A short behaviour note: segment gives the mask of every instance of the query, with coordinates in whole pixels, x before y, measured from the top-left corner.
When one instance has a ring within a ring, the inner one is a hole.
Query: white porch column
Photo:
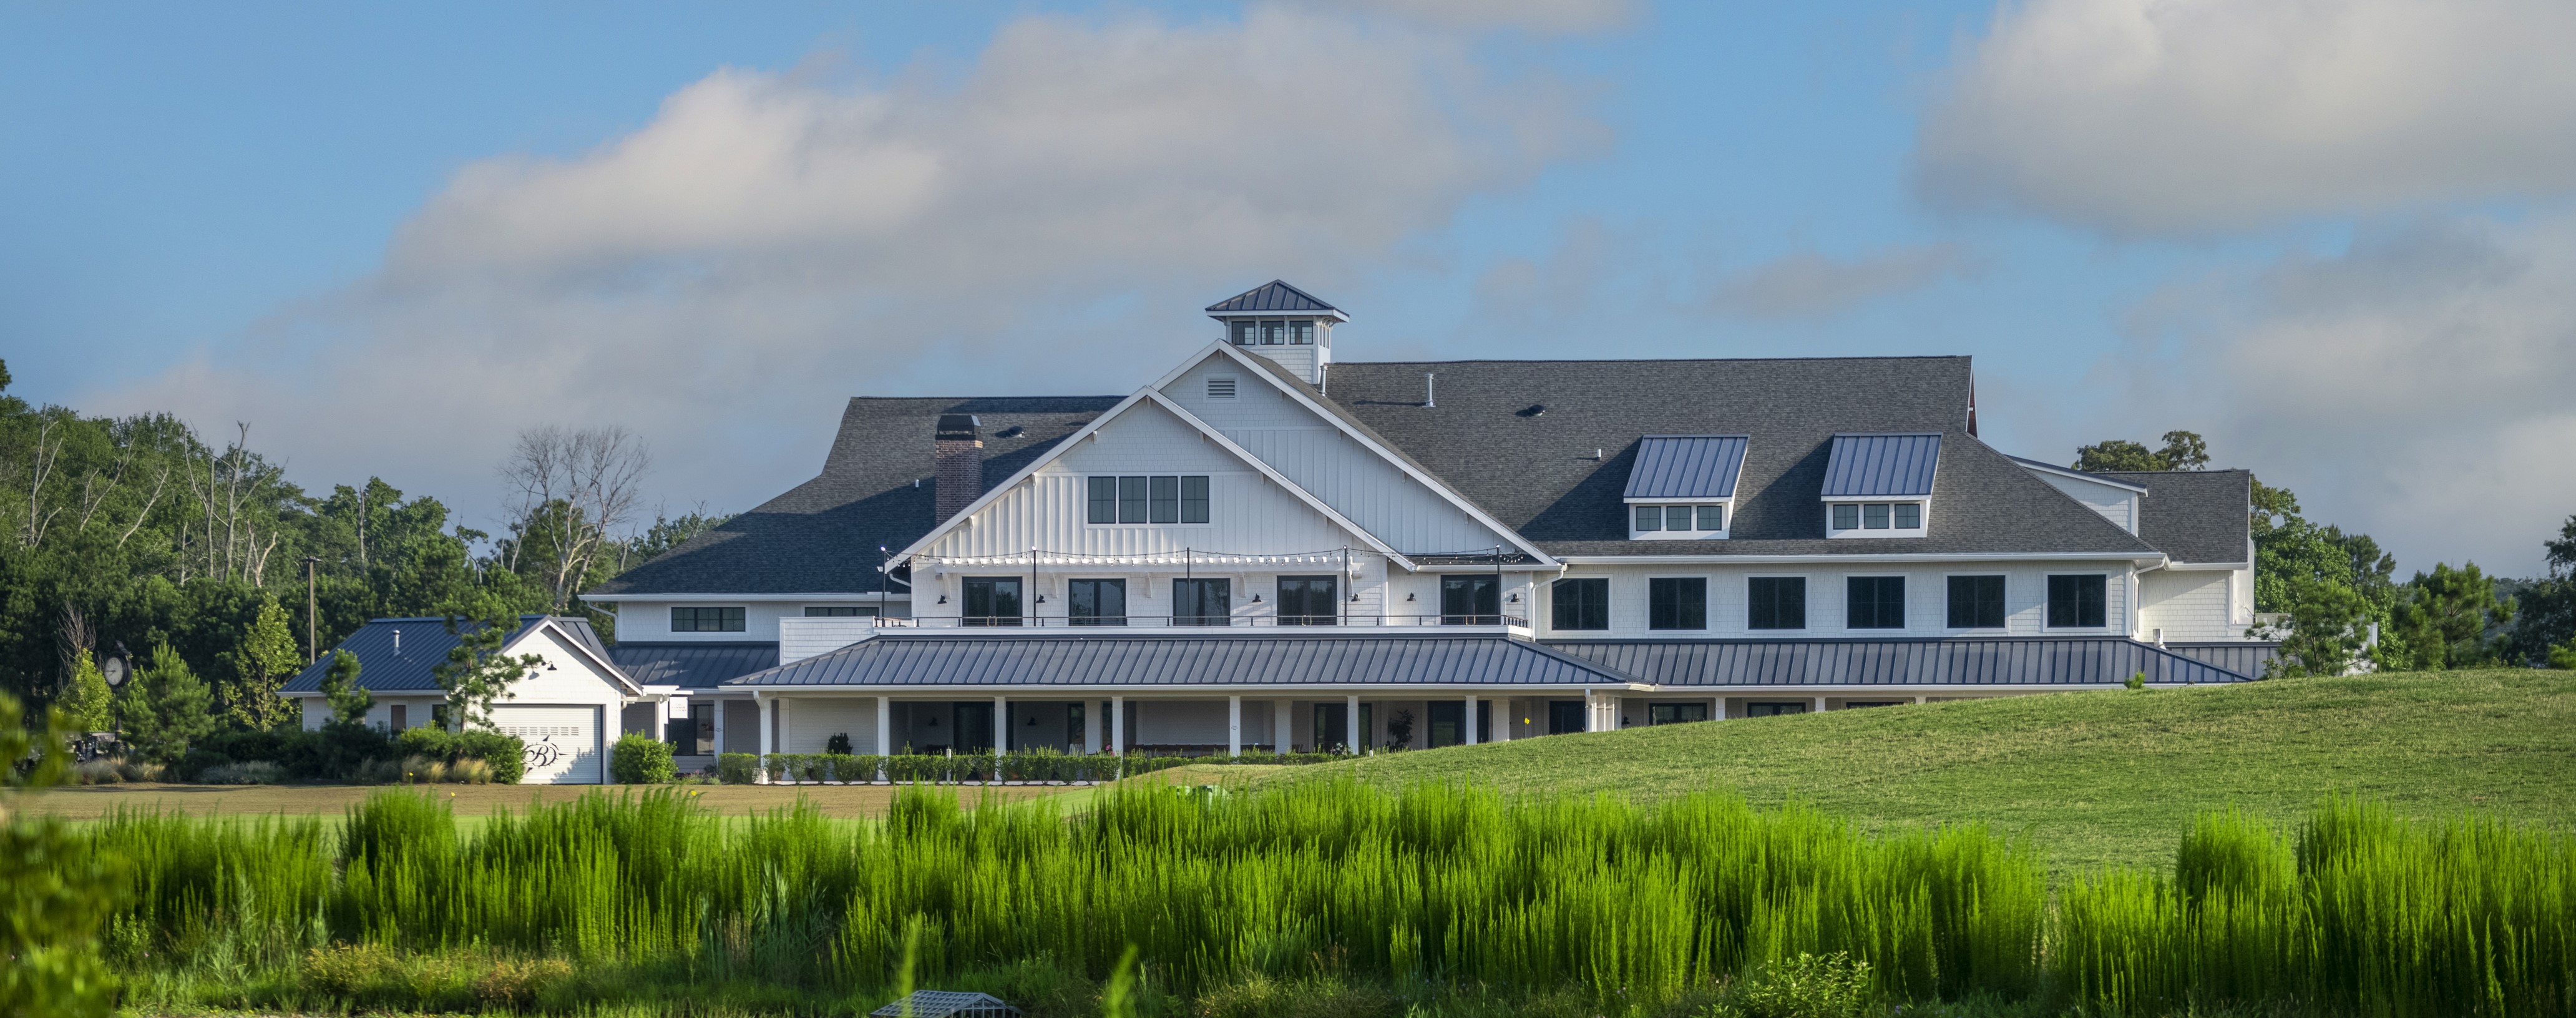
[[[1922,705],[1928,702],[1928,696],[1917,695],[1913,699],[1914,705]]]
[[[1086,703],[1084,727],[1082,734],[1084,753],[1095,754],[1101,752],[1103,748],[1101,734],[1101,701],[1091,701]]]
[[[755,692],[754,699],[759,718],[757,738],[759,750],[763,758],[756,774],[756,783],[768,783],[767,756],[776,751],[773,747],[775,702],[770,700],[763,694]]]
[[[1710,719],[1714,721],[1727,720],[1725,697],[1714,697],[1712,701],[1710,715]]]
[[[1292,700],[1272,700],[1273,743],[1273,752],[1283,754],[1289,752],[1293,745]]]
[[[1229,757],[1238,757],[1242,755],[1242,696],[1231,694],[1228,698]]]
[[[1471,695],[1465,697],[1462,723],[1463,741],[1465,745],[1472,746],[1478,744],[1478,716],[1479,698]]]
[[[1005,697],[997,695],[994,699],[994,729],[993,752],[998,756],[1008,752],[1010,737],[1011,722]]]
[[[1123,696],[1112,696],[1111,701],[1110,721],[1111,725],[1111,753],[1124,756],[1128,745]]]
[[[1360,697],[1354,694],[1347,697],[1346,706],[1346,719],[1347,751],[1355,755],[1361,752],[1364,745],[1361,723]]]
[[[1822,696],[1813,697],[1813,711],[1817,713],[1821,713],[1825,712],[1827,708],[1826,704],[1827,698]]]
[[[876,700],[875,729],[875,754],[880,755],[891,755],[894,751],[891,739],[891,710],[890,697],[880,695]]]
[[[726,701],[721,699],[713,699],[711,701],[713,751],[720,756],[725,750],[726,744],[724,740],[725,727]]]

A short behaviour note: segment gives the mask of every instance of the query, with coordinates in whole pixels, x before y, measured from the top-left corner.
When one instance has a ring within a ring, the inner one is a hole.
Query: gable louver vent
[[[1211,399],[1236,399],[1238,378],[1221,376],[1207,378],[1206,383],[1207,397]]]

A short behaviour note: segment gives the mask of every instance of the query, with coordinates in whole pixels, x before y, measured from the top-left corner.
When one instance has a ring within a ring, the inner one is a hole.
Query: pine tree
[[[166,764],[178,763],[192,746],[212,733],[218,721],[214,708],[212,691],[165,641],[154,648],[149,665],[137,672],[118,708],[127,742],[146,760]]]
[[[72,675],[56,705],[78,732],[109,731],[114,723],[113,692],[88,650],[78,652]]]
[[[273,596],[263,596],[262,604],[248,633],[231,656],[234,676],[224,693],[226,719],[245,729],[264,730],[292,723],[297,709],[277,693],[285,681],[301,668],[286,611]]]
[[[331,725],[340,726],[362,726],[372,705],[372,693],[358,685],[361,661],[348,651],[335,649],[330,666],[321,684],[332,713]]]

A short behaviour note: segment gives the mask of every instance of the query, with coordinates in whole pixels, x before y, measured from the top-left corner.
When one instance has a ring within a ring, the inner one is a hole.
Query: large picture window
[[[1607,578],[1574,578],[1555,581],[1552,586],[1552,628],[1563,631],[1605,630],[1609,628],[1607,603],[1609,582]]]
[[[1441,601],[1442,625],[1501,625],[1499,601],[1499,578],[1492,575],[1480,575],[1448,576],[1442,578]]]
[[[1277,611],[1281,625],[1330,625],[1338,622],[1338,577],[1327,576],[1281,576],[1277,582]]]
[[[2003,628],[2006,624],[2005,599],[2005,577],[2001,575],[1975,575],[1948,577],[1948,627],[1956,629],[1983,628]]]
[[[1203,475],[1155,475],[1151,476],[1094,476],[1086,479],[1087,522],[1094,524],[1202,524],[1210,522],[1210,479]]]
[[[1211,579],[1174,579],[1173,625],[1222,626],[1230,624],[1231,606],[1230,579],[1215,578]]]
[[[1904,627],[1904,577],[1847,577],[1847,629],[1900,629]]]
[[[745,607],[675,607],[671,609],[671,631],[676,632],[742,632],[746,629]]]
[[[1806,629],[1805,612],[1806,583],[1804,577],[1756,577],[1748,580],[1748,628],[1759,630]]]
[[[1707,579],[1698,577],[1684,578],[1653,578],[1649,580],[1649,628],[1659,630],[1699,630],[1707,628],[1706,605]]]
[[[1018,577],[971,577],[963,579],[964,612],[963,624],[970,626],[1017,626],[1022,624],[1022,580]]]
[[[2107,576],[2100,574],[2052,575],[2048,577],[2047,625],[2052,628],[2104,628],[2107,624]]]
[[[1068,581],[1068,619],[1072,626],[1122,626],[1127,624],[1124,579],[1073,579]]]

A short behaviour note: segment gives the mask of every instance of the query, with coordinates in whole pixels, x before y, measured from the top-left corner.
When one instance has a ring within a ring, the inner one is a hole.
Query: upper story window
[[[1956,629],[1999,629],[2006,627],[2005,587],[2007,578],[2002,575],[1955,575],[1947,578],[1948,594],[1948,627]]]
[[[1900,576],[1857,576],[1847,578],[1847,610],[1846,627],[1852,629],[1904,629],[1904,578]]]
[[[1311,345],[1314,341],[1315,322],[1311,319],[1263,319],[1257,320],[1239,319],[1230,322],[1230,337],[1232,344],[1240,346],[1267,345]]]
[[[1859,536],[1924,537],[1924,504],[1919,502],[1869,503],[1837,502],[1828,505],[1829,536],[1838,537]]]
[[[1609,626],[1608,601],[1609,580],[1605,578],[1571,578],[1554,581],[1551,588],[1552,609],[1551,628],[1562,631],[1607,630]]]
[[[1649,628],[1657,630],[1706,630],[1707,579],[1700,577],[1682,578],[1650,578],[1649,583]]]
[[[671,632],[741,632],[746,630],[745,607],[672,607],[671,612]]]
[[[2103,574],[2080,574],[2076,575],[2051,575],[2047,577],[2047,626],[2051,628],[2103,628],[2107,626],[2107,576]]]
[[[1691,505],[1634,505],[1630,507],[1633,539],[1711,539],[1724,537],[1727,529],[1727,505],[1719,503]]]
[[[1139,476],[1094,476],[1087,478],[1087,522],[1094,524],[1204,524],[1210,522],[1210,496],[1209,477],[1201,475],[1147,475]]]
[[[1805,610],[1806,585],[1804,577],[1753,577],[1748,580],[1748,612],[1747,625],[1749,629],[1806,629]]]
[[[803,610],[804,617],[877,617],[881,610],[875,606],[828,605],[818,606],[808,605]]]

